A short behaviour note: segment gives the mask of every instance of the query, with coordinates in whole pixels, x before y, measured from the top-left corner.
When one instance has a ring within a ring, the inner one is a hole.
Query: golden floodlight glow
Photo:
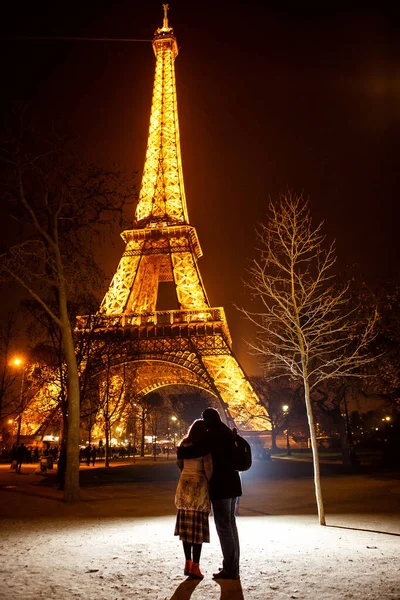
[[[135,216],[135,229],[124,231],[121,235],[126,245],[125,250],[97,315],[97,327],[108,336],[114,330],[116,339],[121,339],[127,354],[120,360],[126,362],[133,374],[131,395],[137,400],[152,391],[164,386],[185,385],[204,389],[218,400],[228,420],[233,420],[242,429],[264,430],[269,428],[265,410],[259,403],[255,392],[233,353],[230,334],[223,307],[211,308],[198,265],[202,253],[196,230],[189,222],[183,179],[175,74],[175,59],[179,52],[174,32],[168,21],[168,5],[164,5],[163,27],[156,29],[153,45],[156,62],[147,148],[142,180]],[[157,310],[159,283],[170,282],[179,308],[172,310]],[[78,317],[78,329],[90,329],[91,317]]]

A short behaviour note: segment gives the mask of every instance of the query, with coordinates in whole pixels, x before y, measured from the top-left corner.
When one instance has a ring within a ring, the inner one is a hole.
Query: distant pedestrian
[[[175,496],[175,503],[178,510],[174,535],[178,535],[183,544],[185,559],[184,574],[195,579],[203,579],[203,575],[200,570],[200,559],[203,542],[210,542],[209,527],[209,515],[211,507],[209,493],[209,482],[212,472],[212,464],[211,455],[207,454],[193,459],[182,459],[177,461],[181,472]],[[204,422],[200,418],[192,424],[186,437],[182,442],[180,447],[185,448],[204,442],[207,432]]]
[[[65,483],[65,476],[67,465],[67,458],[66,445],[64,441],[60,447],[60,448],[57,466],[57,476],[59,483],[58,489],[63,490]]]
[[[17,448],[16,444],[13,444],[12,449],[11,447],[10,453],[11,469],[16,469],[17,465],[16,454]]]
[[[97,455],[97,450],[94,444],[90,452],[90,458],[92,462],[92,466],[95,466],[95,463]]]
[[[91,445],[85,448],[86,463],[88,467],[89,465],[90,467],[91,450]]]
[[[21,473],[21,469],[22,463],[26,461],[27,459],[27,451],[25,446],[24,443],[21,443],[16,450],[16,459],[17,463],[16,468],[16,473]]]

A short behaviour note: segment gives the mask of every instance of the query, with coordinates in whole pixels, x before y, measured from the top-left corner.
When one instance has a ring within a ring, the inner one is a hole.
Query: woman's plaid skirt
[[[210,541],[209,526],[209,516],[207,512],[203,512],[191,510],[178,509],[174,535],[179,535],[180,540],[194,544],[200,544]]]

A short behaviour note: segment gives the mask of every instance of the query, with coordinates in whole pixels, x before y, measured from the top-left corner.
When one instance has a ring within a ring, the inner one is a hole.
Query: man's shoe
[[[225,572],[223,567],[220,567],[217,573],[213,573],[213,578],[217,577],[220,573]]]
[[[236,572],[229,572],[223,569],[221,569],[218,573],[214,573],[213,575],[213,579],[227,579],[236,580],[240,578],[238,573]]]

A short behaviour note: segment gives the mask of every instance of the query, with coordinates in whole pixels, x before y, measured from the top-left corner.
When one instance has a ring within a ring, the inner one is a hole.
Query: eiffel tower
[[[207,391],[214,397],[225,421],[241,429],[266,430],[264,412],[250,383],[234,355],[224,308],[211,308],[198,265],[202,252],[196,230],[189,222],[182,170],[174,60],[178,53],[177,41],[168,21],[168,5],[164,4],[163,26],[156,30],[152,44],[156,58],[156,62],[147,151],[133,229],[121,232],[126,248],[97,315],[97,327],[106,335],[121,340],[123,359],[134,372],[135,397],[139,398],[160,387],[171,385],[193,386]],[[156,311],[159,282],[173,282],[178,309]],[[87,317],[78,317],[78,328],[89,328]]]

